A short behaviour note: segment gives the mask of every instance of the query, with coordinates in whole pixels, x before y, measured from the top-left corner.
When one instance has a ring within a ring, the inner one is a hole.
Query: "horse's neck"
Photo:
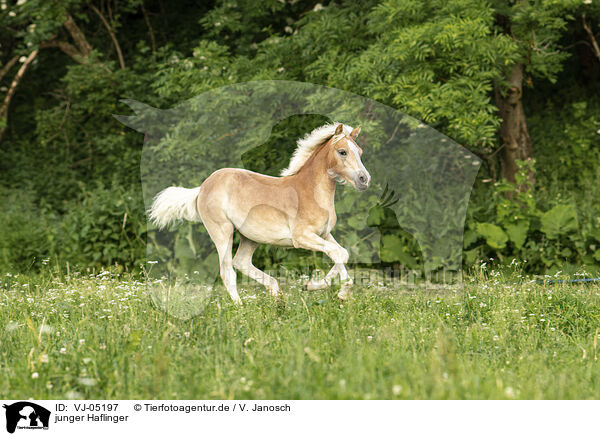
[[[321,208],[329,210],[334,208],[334,201],[336,185],[335,180],[330,177],[327,170],[326,147],[323,147],[312,156],[302,168],[298,174],[302,178],[302,182],[307,192],[310,192],[316,202]]]

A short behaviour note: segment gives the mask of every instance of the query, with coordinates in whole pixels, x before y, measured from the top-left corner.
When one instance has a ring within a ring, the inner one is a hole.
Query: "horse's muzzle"
[[[363,191],[367,189],[369,185],[370,181],[370,176],[367,172],[363,171],[359,171],[356,176],[354,180],[356,189],[360,191]]]

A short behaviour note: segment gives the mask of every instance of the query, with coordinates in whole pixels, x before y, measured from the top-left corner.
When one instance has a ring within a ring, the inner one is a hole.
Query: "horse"
[[[280,177],[273,177],[238,168],[222,168],[213,173],[197,188],[169,187],[158,193],[148,211],[151,222],[160,230],[181,219],[203,223],[218,252],[221,278],[234,303],[242,304],[237,290],[235,269],[263,285],[276,298],[279,294],[279,285],[276,279],[255,267],[252,262],[253,254],[259,243],[306,249],[325,253],[335,264],[322,280],[311,279],[305,285],[310,291],[330,287],[334,276],[339,275],[341,286],[337,296],[342,300],[347,299],[353,282],[345,267],[349,257],[348,251],[335,240],[331,232],[337,221],[334,202],[337,183],[348,183],[361,192],[368,188],[371,177],[361,160],[362,152],[356,141],[361,130],[360,126],[355,128],[339,123],[318,127],[298,141],[288,167],[283,170]],[[240,241],[236,254],[232,257],[233,234],[236,229],[240,235]]]

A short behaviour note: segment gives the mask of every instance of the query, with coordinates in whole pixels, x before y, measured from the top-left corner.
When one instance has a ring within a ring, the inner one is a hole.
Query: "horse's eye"
[[[342,149],[337,151],[339,152],[338,153],[342,156],[346,156],[347,154],[346,150]]]

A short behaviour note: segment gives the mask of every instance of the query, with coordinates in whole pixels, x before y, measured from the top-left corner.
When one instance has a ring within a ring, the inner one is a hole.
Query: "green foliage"
[[[477,1],[441,1],[413,2],[408,1],[384,1],[374,9],[370,18],[371,30],[381,36],[353,63],[350,72],[354,80],[360,80],[369,96],[397,107],[426,122],[443,128],[445,132],[459,142],[473,146],[490,146],[495,140],[495,133],[499,125],[496,109],[489,97],[494,79],[499,78],[506,64],[515,58],[517,47],[512,39],[492,32],[494,9]]]
[[[502,228],[493,224],[487,223],[476,223],[476,229],[479,234],[485,238],[487,244],[494,249],[501,250],[505,248],[509,238]]]
[[[519,1],[495,0],[492,3],[504,20],[509,22],[503,30],[511,35],[518,43],[521,57],[519,61],[525,64],[527,73],[534,77],[543,78],[555,82],[557,77],[557,73],[561,71],[563,63],[570,55],[560,49],[559,40],[567,28],[568,21],[574,18],[570,13],[581,3],[576,0],[563,0],[559,1],[549,0]]]
[[[582,13],[597,34],[600,12],[597,2],[538,0],[513,1],[441,0],[401,0],[321,2],[266,1],[258,9],[253,1],[190,2],[166,8],[151,0],[101,2],[29,0],[25,2],[8,2],[0,15],[0,64],[40,48],[40,53],[23,78],[12,101],[0,148],[0,186],[9,188],[0,215],[3,264],[24,269],[51,255],[84,266],[118,263],[129,268],[143,259],[144,217],[139,188],[139,166],[143,137],[112,118],[128,110],[118,100],[129,97],[165,109],[218,86],[251,80],[284,79],[307,81],[340,88],[381,101],[428,123],[482,157],[487,162],[472,197],[464,237],[466,265],[487,257],[527,259],[531,271],[556,270],[561,263],[596,265],[600,264],[599,204],[600,131],[599,64],[588,47],[588,36],[581,24]],[[520,192],[506,182],[482,183],[486,179],[497,180],[499,119],[494,94],[505,86],[504,75],[517,61],[524,65],[524,104],[535,157],[536,186]],[[386,263],[421,267],[421,250],[413,236],[402,230],[390,206],[367,195],[337,204],[341,213],[358,210],[368,215],[369,231],[380,232],[380,258]],[[285,165],[296,139],[323,119],[288,120],[273,130],[269,142],[242,155],[244,167],[275,175]],[[63,25],[68,14],[72,16],[93,49],[87,60],[76,60],[49,43],[78,44]],[[336,229],[360,252],[366,244],[356,217],[337,224]],[[291,256],[280,250],[262,247],[256,252],[257,264],[272,266]],[[105,14],[124,54],[126,69],[119,68],[114,42],[90,4]],[[165,163],[177,150],[177,137],[156,147]],[[177,250],[184,259],[194,245],[184,237],[177,239]],[[0,82],[3,97],[21,62],[17,63]],[[296,259],[298,263],[315,261],[305,252]],[[422,212],[398,207],[403,213],[417,215]],[[121,228],[125,211],[131,228]],[[216,142],[211,154],[220,152]]]
[[[494,249],[498,255],[502,256],[506,253],[511,253],[519,259],[527,253],[527,249],[524,248],[527,238],[531,238],[539,220],[539,211],[533,195],[533,188],[527,174],[536,172],[532,162],[519,162],[520,171],[516,175],[516,180],[515,184],[504,181],[495,183],[494,191],[490,199],[478,207],[469,208],[471,214],[467,220],[467,228],[465,232],[465,248],[471,248],[466,252],[467,262],[473,262],[484,253],[475,249],[473,243],[482,237],[490,248]]]
[[[81,199],[65,203],[66,214],[60,215],[47,205],[35,203],[35,196],[33,192],[10,190],[0,187],[0,195],[3,200],[3,209],[0,215],[0,271],[36,271],[43,265],[68,262],[75,267],[80,266],[98,267],[117,264],[122,271],[144,262],[145,256],[145,232],[146,222],[139,193],[118,187],[107,188],[99,184],[95,189],[89,191],[84,187]]]
[[[288,2],[277,0],[262,0],[259,8],[254,0],[240,0],[233,2],[226,0],[219,0],[210,11],[199,20],[206,33],[207,37],[221,44],[228,45],[234,52],[243,53],[251,53],[256,51],[259,43],[268,37],[279,34],[290,34],[294,32],[298,16],[312,9],[317,2],[313,0],[300,2],[292,1]]]
[[[186,57],[182,54],[172,50],[168,57],[155,66],[157,72],[151,86],[157,94],[173,104],[180,103],[184,100],[211,89],[237,82],[240,78],[237,72],[237,66],[228,52],[228,48],[213,41],[202,41],[193,49],[192,57]]]
[[[60,250],[57,254],[72,264],[96,266],[109,265],[118,265],[122,268],[142,263],[145,258],[145,230],[146,224],[143,209],[143,205],[139,199],[139,193],[125,190],[115,185],[110,189],[99,184],[95,189],[89,191],[84,190],[80,201],[71,203],[61,222]]]
[[[24,271],[38,268],[43,262],[47,262],[56,247],[57,241],[57,217],[47,208],[36,204],[34,192],[19,190],[10,190],[0,187],[0,198],[2,198],[2,211],[0,215],[0,270],[9,271]]]
[[[573,189],[583,189],[589,182],[597,177],[600,163],[600,105],[597,99],[586,100],[578,85],[574,84],[567,92],[561,90],[555,95],[542,101],[533,100],[531,113],[529,118],[530,132],[535,146],[539,151],[536,157],[538,164],[538,173],[548,180],[558,183],[564,184]]]
[[[572,203],[567,205],[558,205],[546,212],[541,217],[541,230],[549,239],[557,239],[562,235],[566,235],[577,230],[578,226],[576,209]]]
[[[486,203],[478,201],[470,207],[464,244],[467,264],[488,257],[499,257],[501,262],[510,263],[514,259],[527,262],[526,271],[556,271],[566,264],[582,264],[597,265],[599,234],[596,230],[598,203],[590,200],[586,194],[568,200],[556,195],[552,196],[543,191],[534,191],[532,186],[525,190],[519,191],[516,186],[527,186],[528,182],[527,176],[533,170],[533,166],[526,162],[520,162],[520,171],[517,176],[516,184],[501,182],[496,184],[493,197]],[[592,184],[592,192],[597,192],[600,188],[599,179]],[[481,238],[485,241],[487,247],[481,244]]]

